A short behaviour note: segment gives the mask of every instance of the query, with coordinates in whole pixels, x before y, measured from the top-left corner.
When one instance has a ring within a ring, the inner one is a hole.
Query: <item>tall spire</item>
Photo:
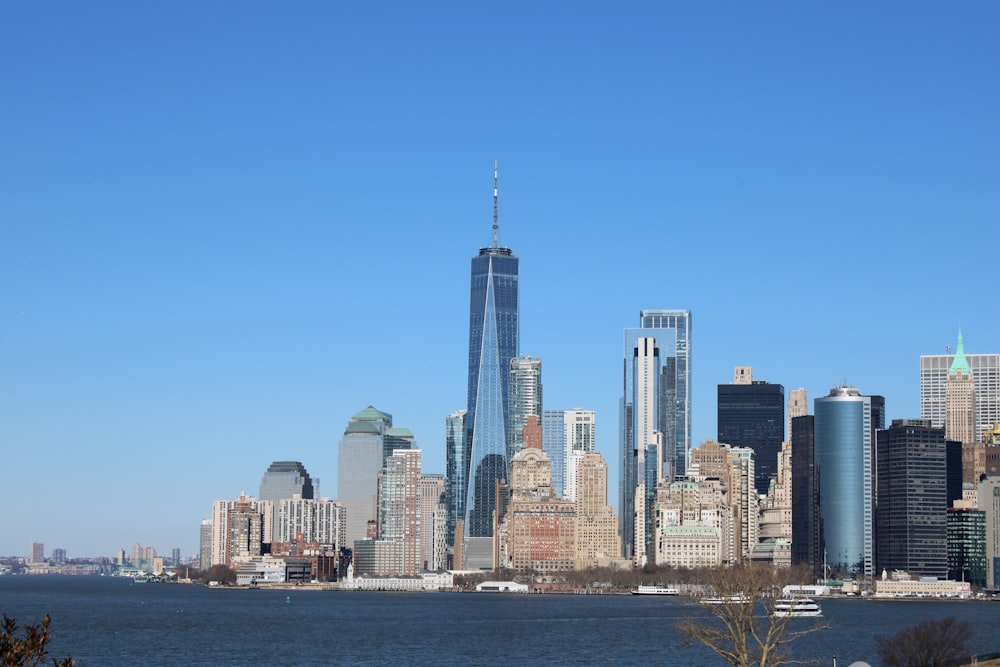
[[[967,376],[971,375],[971,370],[965,354],[962,333],[959,329],[957,343],[957,347],[955,356],[949,370],[949,375],[955,375],[960,371]]]
[[[494,181],[493,204],[493,248],[498,248],[498,161],[495,161],[494,168]]]

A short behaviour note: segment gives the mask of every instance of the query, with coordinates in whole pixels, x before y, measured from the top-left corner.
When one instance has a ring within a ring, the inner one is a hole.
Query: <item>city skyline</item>
[[[491,166],[498,159],[502,170],[501,246],[515,248],[520,261],[520,353],[544,360],[544,409],[592,408],[599,423],[596,447],[608,463],[609,501],[618,506],[618,403],[621,397],[621,334],[643,309],[686,309],[697,319],[691,375],[691,447],[716,436],[716,391],[738,365],[813,399],[844,383],[886,398],[886,421],[921,417],[919,356],[944,353],[961,328],[968,356],[1000,352],[1000,314],[990,306],[992,275],[974,253],[1000,237],[1000,91],[990,86],[1000,49],[992,34],[1000,7],[983,1],[955,7],[889,2],[876,7],[732,6],[722,15],[706,7],[581,8],[570,16],[551,8],[464,8],[458,12],[400,6],[397,26],[365,7],[248,8],[235,17],[220,8],[2,6],[0,12],[2,106],[0,325],[0,501],[32,509],[0,523],[0,555],[25,554],[34,540],[76,556],[106,555],[136,543],[197,553],[199,522],[211,515],[212,501],[253,492],[271,461],[301,461],[331,498],[338,487],[337,445],[351,416],[374,404],[413,431],[427,473],[445,472],[445,417],[467,407],[468,261],[475,249],[491,245]],[[936,315],[914,327],[882,327],[893,309],[924,307]],[[935,250],[944,245],[969,255],[968,287]]]

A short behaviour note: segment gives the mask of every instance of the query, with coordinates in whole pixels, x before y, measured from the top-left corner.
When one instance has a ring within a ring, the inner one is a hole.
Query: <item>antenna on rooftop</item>
[[[494,169],[494,181],[493,204],[493,248],[498,248],[498,162],[495,160]]]

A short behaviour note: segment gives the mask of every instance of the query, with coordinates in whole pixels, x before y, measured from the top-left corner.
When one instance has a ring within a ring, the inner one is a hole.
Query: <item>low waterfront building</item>
[[[893,577],[889,578],[876,579],[874,583],[875,587],[874,597],[941,597],[964,598],[971,597],[971,584],[967,582],[929,578],[911,579]]]
[[[454,575],[450,572],[427,572],[410,576],[382,576],[374,575],[354,576],[353,571],[349,568],[347,577],[340,583],[340,587],[345,590],[386,591],[428,591],[451,590],[454,585]]]

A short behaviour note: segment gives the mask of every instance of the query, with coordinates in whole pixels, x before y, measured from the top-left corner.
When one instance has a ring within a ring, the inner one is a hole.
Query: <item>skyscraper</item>
[[[579,464],[586,453],[595,451],[595,441],[596,419],[594,410],[576,409],[564,410],[564,426],[563,430],[566,439],[564,453],[565,468],[563,476],[566,481],[563,495],[565,499],[573,501],[577,500],[577,472]]]
[[[975,386],[971,368],[965,355],[962,337],[959,332],[956,354],[949,369],[945,384],[945,439],[965,443],[975,443],[981,440],[982,434],[976,430],[976,409]]]
[[[796,417],[808,415],[808,406],[805,388],[789,390],[788,395],[788,404],[786,414],[786,420],[787,424],[786,431],[786,439],[791,440],[792,428],[792,419]]]
[[[751,366],[737,367],[733,383],[717,385],[717,413],[718,441],[735,446],[752,448],[755,453],[755,485],[757,493],[766,494],[771,480],[776,478],[778,458],[785,431],[784,406],[785,402],[783,386],[753,379]]]
[[[422,568],[433,571],[442,568],[446,565],[444,557],[439,558],[443,549],[438,548],[438,542],[445,544],[444,536],[439,535],[438,518],[446,504],[442,503],[445,492],[445,481],[442,474],[422,474],[419,483],[421,563]],[[447,524],[443,520],[440,524],[442,528]]]
[[[655,498],[655,485],[661,478],[669,481],[685,475],[690,442],[691,313],[687,310],[645,310],[640,312],[640,328],[625,328],[623,394],[620,410],[620,528],[625,558],[643,558],[651,544],[649,508]],[[641,492],[642,500],[637,502],[637,492]]]
[[[469,468],[469,450],[466,446],[466,410],[459,410],[446,417],[446,435],[445,439],[446,455],[445,491],[447,508],[446,525],[446,542],[448,546],[455,546],[456,522],[464,518],[467,489],[467,476]]]
[[[271,526],[277,526],[277,513],[282,499],[290,499],[297,495],[304,499],[312,499],[318,496],[319,479],[311,479],[303,464],[297,461],[274,461],[268,468],[262,477],[258,496],[260,500],[272,501],[274,514],[271,520]]]
[[[509,360],[509,428],[507,436],[507,456],[509,461],[523,446],[523,429],[529,415],[535,415],[540,423],[542,416],[542,404],[541,359],[524,355]]]
[[[618,522],[613,509],[607,502],[607,463],[598,452],[591,450],[581,452],[575,469],[576,477],[576,568],[580,570],[598,566],[600,559],[618,559],[621,555],[621,543],[618,528]]]
[[[380,480],[379,501],[380,540],[400,543],[400,561],[396,574],[415,575],[422,569],[420,485],[422,462],[422,452],[418,449],[398,449],[387,458]]]
[[[819,566],[822,561],[819,516],[819,492],[815,469],[814,445],[815,441],[815,417],[810,415],[795,416],[791,421],[792,471],[792,565],[804,564],[812,567],[815,574],[819,574]]]
[[[391,414],[381,412],[371,405],[352,417],[339,444],[338,457],[338,497],[347,512],[347,529],[344,547],[353,548],[354,542],[366,538],[368,522],[377,520],[378,477],[383,465],[384,447],[384,438],[388,429],[392,426]]]
[[[565,410],[543,410],[542,425],[543,450],[550,456],[552,468],[552,486],[553,494],[559,497],[563,495],[565,486],[566,452]]]
[[[494,173],[493,238],[491,246],[481,248],[471,264],[467,429],[467,445],[470,449],[467,483],[465,532],[467,537],[492,537],[497,481],[509,479],[506,448],[509,423],[509,361],[518,356],[519,334],[518,306],[519,284],[519,261],[510,249],[498,245],[497,170],[495,165]]]
[[[856,387],[839,386],[832,389],[828,396],[816,399],[814,403],[815,422],[815,472],[819,480],[819,493],[821,536],[828,564],[847,573],[861,573],[870,577],[874,574],[875,432],[884,426],[884,398],[880,396],[862,396]]]
[[[981,440],[985,431],[1000,422],[1000,354],[964,354],[964,344],[959,344],[973,380],[976,406],[975,427],[975,441]],[[949,374],[958,354],[953,355],[949,353],[944,355],[920,355],[920,392],[921,418],[930,420],[935,428],[945,427],[947,412],[946,389]]]
[[[877,431],[876,462],[877,495],[876,506],[876,571],[897,569],[924,576],[943,578],[947,575],[947,535],[946,450],[943,430],[932,428],[929,420],[908,420],[896,419],[888,429]]]

